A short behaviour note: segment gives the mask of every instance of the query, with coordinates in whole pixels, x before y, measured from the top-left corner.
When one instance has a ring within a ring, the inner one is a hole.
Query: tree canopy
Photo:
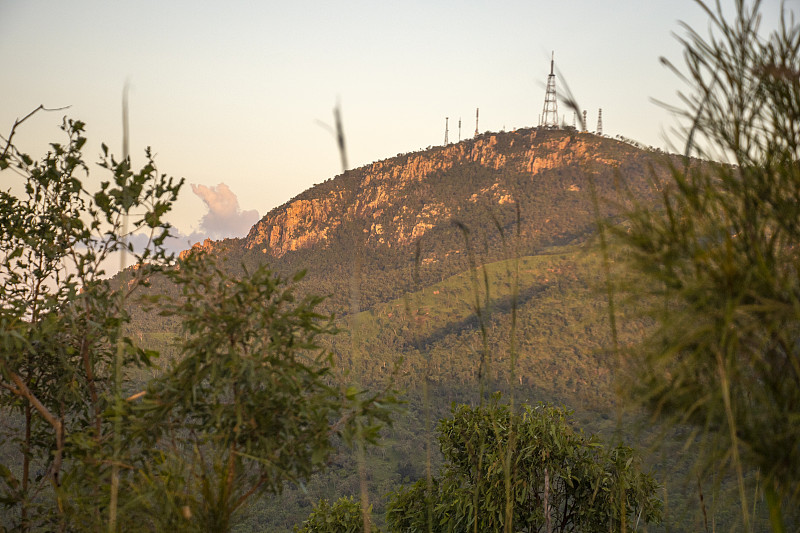
[[[630,448],[621,445],[608,449],[594,436],[587,436],[571,427],[568,410],[546,405],[524,406],[521,412],[515,413],[495,397],[490,405],[475,407],[463,405],[453,407],[452,418],[440,421],[438,429],[440,448],[444,457],[444,463],[439,474],[393,494],[386,518],[392,531],[556,531],[623,531],[638,523],[659,522],[661,515],[661,504],[655,495],[657,485],[651,476],[640,471],[639,459]]]
[[[362,533],[364,529],[364,523],[361,505],[351,497],[349,498],[343,497],[331,504],[325,499],[320,500],[303,524],[294,528],[294,533]],[[380,529],[372,526],[371,531],[375,533],[380,533]]]

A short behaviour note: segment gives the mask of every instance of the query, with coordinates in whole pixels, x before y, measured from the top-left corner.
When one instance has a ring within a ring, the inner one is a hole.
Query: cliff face
[[[280,257],[290,251],[326,244],[343,224],[356,223],[366,235],[366,244],[373,246],[392,246],[409,244],[450,218],[460,209],[458,197],[471,203],[488,202],[495,204],[514,203],[514,195],[499,175],[511,173],[522,174],[533,180],[541,172],[559,168],[579,166],[584,172],[593,173],[617,168],[624,159],[640,151],[623,143],[585,133],[529,129],[506,133],[488,134],[456,144],[430,149],[424,152],[401,155],[354,170],[309,190],[265,215],[251,230],[243,242],[245,247],[273,257]],[[419,195],[433,177],[447,175],[457,180],[460,173],[467,173],[476,167],[498,173],[498,179],[491,183],[481,183],[479,187],[444,199],[432,192],[417,208],[409,208],[411,194]],[[581,190],[582,184],[568,183],[563,186],[564,191],[574,193]]]

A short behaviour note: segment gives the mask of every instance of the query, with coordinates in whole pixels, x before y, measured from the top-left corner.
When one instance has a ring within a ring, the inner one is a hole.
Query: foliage
[[[131,410],[141,425],[137,436],[147,450],[159,443],[175,443],[162,452],[170,457],[166,464],[170,478],[154,469],[152,476],[170,481],[155,490],[183,491],[183,499],[199,529],[221,531],[229,529],[232,515],[254,494],[281,492],[285,482],[304,481],[327,464],[333,448],[332,436],[374,445],[381,425],[390,423],[389,410],[382,404],[394,402],[392,397],[351,387],[341,391],[330,376],[331,355],[319,347],[319,338],[337,333],[331,317],[316,313],[319,297],[296,298],[294,284],[302,278],[302,272],[289,281],[279,278],[264,265],[236,280],[215,266],[211,257],[195,253],[186,258],[170,276],[182,290],[181,299],[162,305],[164,314],[180,316],[183,332],[180,357],[168,371],[149,383],[143,402]]]
[[[337,333],[330,316],[318,314],[319,297],[296,298],[294,285],[302,275],[286,280],[263,266],[237,278],[226,274],[204,255],[193,255],[177,265],[161,246],[170,229],[164,219],[182,184],[157,173],[148,150],[146,166],[134,173],[127,158],[117,162],[105,149],[101,165],[113,178],[91,194],[77,175],[89,173],[80,153],[85,141],[82,122],[64,121],[70,144],[58,145],[39,162],[16,151],[9,138],[0,166],[13,169],[23,178],[20,197],[9,191],[0,194],[0,243],[3,286],[0,290],[0,386],[3,413],[17,413],[21,424],[4,426],[2,440],[10,442],[19,459],[0,466],[0,505],[5,506],[1,525],[21,530],[125,530],[228,531],[239,508],[252,497],[281,491],[285,482],[302,481],[323,468],[336,440],[375,443],[380,425],[388,422],[392,395],[339,386],[329,372],[330,356],[316,344],[319,338]],[[163,272],[180,292],[170,299],[149,298],[150,303],[182,325],[179,357],[165,368],[140,371],[159,354],[138,347],[125,333],[130,318],[124,303],[157,272]],[[105,278],[102,264],[116,251],[134,249],[126,243],[126,228],[150,231],[149,245],[135,256],[140,263],[111,280]]]
[[[69,139],[65,145],[54,143],[41,162],[17,151],[9,139],[0,159],[0,167],[21,176],[16,188],[24,194],[17,196],[10,189],[0,193],[0,279],[0,400],[3,408],[19,413],[23,419],[19,433],[7,436],[18,450],[21,468],[0,467],[0,502],[16,516],[15,526],[22,530],[68,523],[73,502],[82,498],[99,499],[104,485],[98,479],[109,477],[111,410],[114,396],[111,370],[118,353],[127,367],[149,364],[152,354],[136,348],[121,330],[127,318],[120,295],[104,277],[103,265],[116,251],[132,249],[126,245],[125,226],[149,231],[149,245],[135,257],[144,264],[120,289],[129,295],[144,283],[145,278],[171,260],[160,246],[170,227],[163,219],[182,184],[159,174],[148,151],[145,167],[133,173],[128,160],[117,161],[105,150],[100,165],[113,176],[94,193],[87,191],[80,178],[89,172],[80,152],[86,141],[83,122],[66,120],[62,126]]]
[[[300,527],[295,526],[294,533],[360,533],[364,531],[364,523],[360,504],[351,498],[342,497],[331,505],[325,498],[321,500]],[[380,533],[379,529],[372,527],[371,532]]]
[[[686,69],[681,75],[690,88],[682,97],[686,107],[680,113],[689,122],[684,132],[687,152],[728,162],[699,167],[689,163],[674,166],[670,180],[663,184],[663,204],[654,210],[643,206],[631,213],[631,224],[617,232],[636,271],[649,281],[634,288],[638,295],[647,290],[658,304],[651,310],[659,329],[634,350],[625,387],[657,415],[669,414],[674,422],[689,421],[707,430],[707,466],[729,465],[739,480],[742,520],[747,531],[751,519],[744,480],[748,470],[757,469],[763,481],[758,487],[767,498],[775,531],[783,531],[781,512],[795,514],[800,506],[800,282],[800,165],[800,26],[784,9],[779,28],[764,38],[759,31],[759,1],[749,6],[737,0],[735,21],[727,21],[718,3],[716,11],[701,3],[711,19],[711,38],[705,38],[689,28],[683,40]]]
[[[534,407],[524,406],[522,413],[512,413],[509,407],[498,403],[496,396],[489,407],[454,406],[451,419],[441,421],[438,428],[440,446],[445,462],[438,476],[429,483],[422,479],[408,489],[401,489],[392,497],[387,515],[388,522],[394,531],[576,531],[624,531],[627,524],[660,521],[660,501],[654,496],[657,486],[652,477],[639,471],[639,461],[631,449],[621,445],[608,450],[594,437],[587,437],[570,427],[568,411],[542,404]]]

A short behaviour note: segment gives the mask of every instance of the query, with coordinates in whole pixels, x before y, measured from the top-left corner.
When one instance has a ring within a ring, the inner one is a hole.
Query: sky
[[[180,248],[205,238],[242,237],[259,218],[309,187],[342,173],[333,130],[333,107],[340,106],[351,168],[443,143],[447,116],[450,142],[459,140],[458,121],[462,120],[461,139],[474,134],[476,108],[480,108],[479,131],[499,131],[538,125],[552,53],[556,56],[557,92],[562,93],[565,81],[588,116],[589,130],[595,130],[599,107],[603,110],[603,133],[628,137],[647,145],[665,148],[676,119],[653,100],[676,103],[681,81],[658,61],[661,55],[680,65],[682,50],[674,34],[685,35],[679,20],[705,34],[707,17],[694,0],[412,0],[330,1],[76,0],[0,0],[0,134],[7,135],[15,120],[41,105],[52,108],[70,106],[67,110],[35,114],[15,135],[16,146],[32,155],[43,155],[50,142],[63,140],[58,128],[64,115],[87,122],[87,160],[98,161],[101,141],[121,153],[121,103],[123,86],[128,82],[132,164],[143,164],[145,147],[152,146],[160,173],[186,178],[187,184],[169,219],[181,234]],[[778,19],[779,1],[768,0],[762,5],[767,24]],[[109,179],[96,166],[89,180]],[[797,12],[798,0],[789,0],[786,8]]]

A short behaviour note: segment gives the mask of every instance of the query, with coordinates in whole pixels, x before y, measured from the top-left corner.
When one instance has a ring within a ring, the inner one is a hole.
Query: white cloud
[[[203,200],[207,208],[206,212],[199,220],[199,229],[189,234],[184,234],[174,227],[170,231],[171,237],[165,240],[164,247],[170,252],[177,253],[190,248],[194,244],[203,241],[208,238],[215,240],[246,236],[252,226],[260,219],[257,210],[241,211],[237,197],[226,184],[221,183],[216,186],[191,185],[192,191]],[[149,243],[149,236],[142,233],[137,233],[129,236],[129,241],[133,246],[136,252],[141,253]],[[130,253],[126,260],[128,264],[132,263],[133,258]]]
[[[239,205],[238,199],[226,184],[221,183],[214,187],[191,184],[192,192],[202,199],[209,210],[200,220],[200,232],[209,238],[216,239],[235,237],[244,237],[258,220],[259,216],[256,210],[242,211]]]

